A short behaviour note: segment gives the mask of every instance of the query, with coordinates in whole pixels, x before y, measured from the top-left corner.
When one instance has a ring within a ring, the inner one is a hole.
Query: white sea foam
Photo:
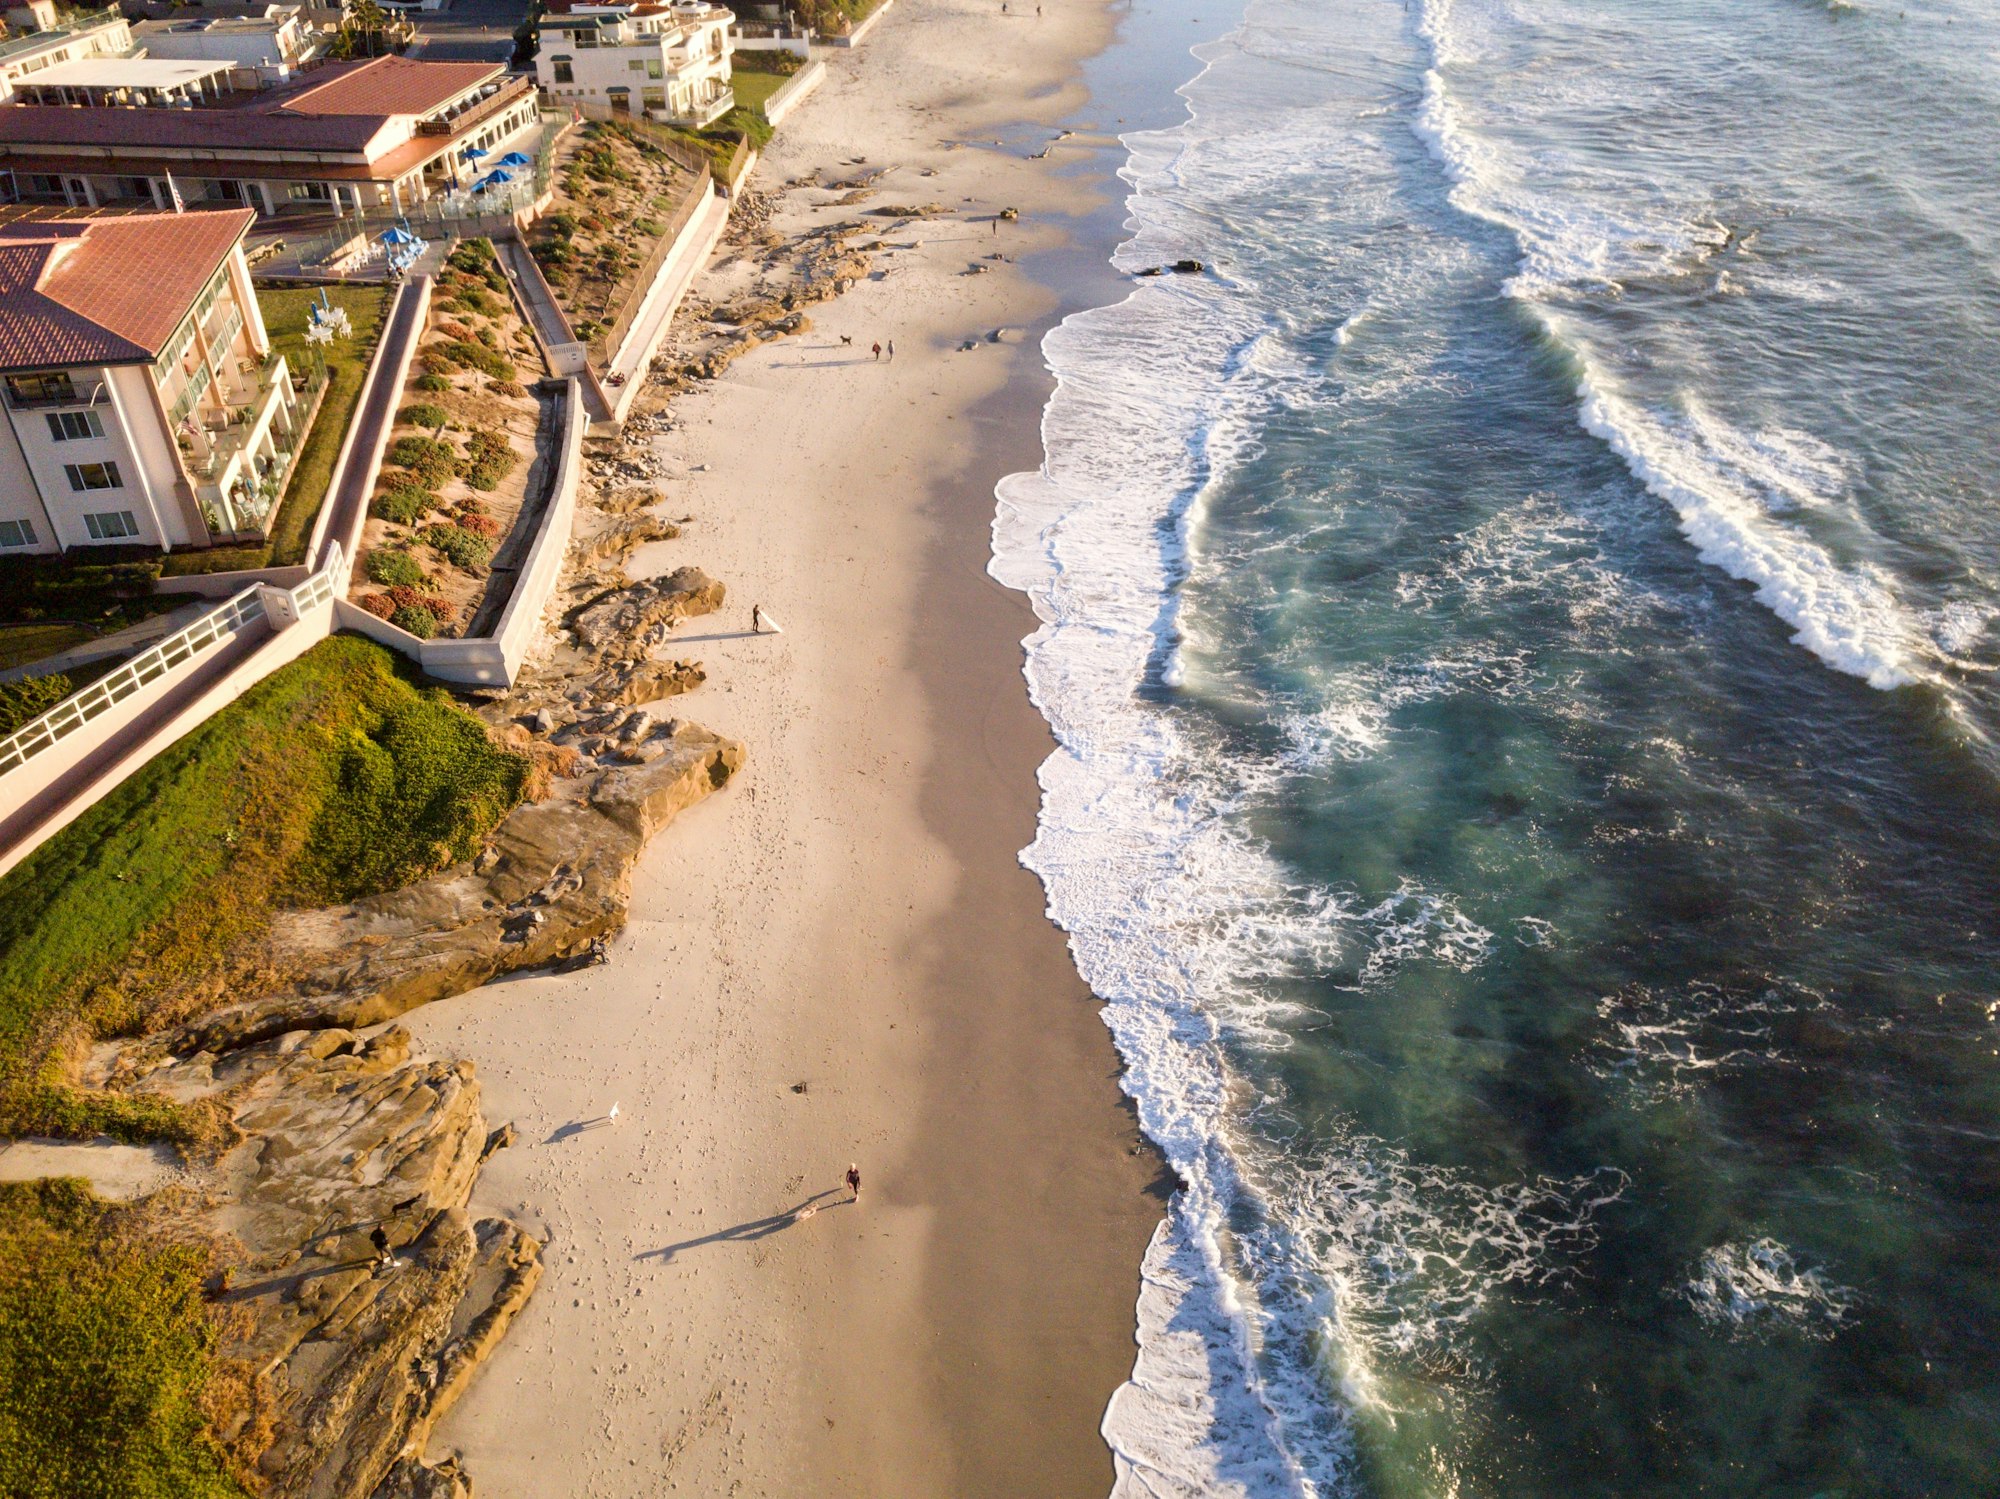
[[[1886,690],[1934,678],[1932,642],[1886,571],[1864,559],[1883,550],[1851,507],[1840,508],[1841,546],[1792,519],[1787,512],[1824,510],[1838,502],[1852,480],[1852,460],[1815,436],[1775,423],[1745,431],[1709,411],[1696,393],[1683,392],[1671,411],[1631,394],[1608,354],[1595,350],[1581,320],[1563,313],[1567,303],[1617,293],[1628,281],[1681,274],[1703,265],[1717,249],[1716,226],[1701,209],[1661,197],[1644,180],[1611,180],[1573,164],[1521,160],[1470,124],[1446,75],[1479,55],[1451,0],[1422,0],[1417,28],[1432,54],[1413,128],[1452,178],[1451,201],[1462,211],[1508,230],[1520,250],[1520,263],[1506,290],[1534,311],[1553,340],[1571,351],[1581,368],[1578,390],[1581,424],[1618,454],[1643,484],[1672,507],[1702,561],[1754,586],[1758,600],[1793,628],[1793,639],[1828,664]]]
[[[1391,1399],[1374,1369],[1379,1352],[1414,1348],[1438,1362],[1463,1357],[1458,1332],[1496,1284],[1554,1284],[1617,1183],[1595,1178],[1494,1189],[1413,1164],[1379,1141],[1351,1137],[1297,1155],[1269,1143],[1271,1100],[1248,1099],[1227,1057],[1283,1048],[1306,1015],[1292,998],[1314,982],[1378,984],[1413,963],[1466,972],[1490,960],[1497,939],[1454,894],[1409,881],[1367,894],[1299,883],[1249,831],[1244,806],[1321,755],[1370,754],[1394,710],[1445,693],[1527,691],[1535,675],[1524,654],[1468,645],[1389,665],[1363,682],[1351,709],[1304,710],[1285,725],[1290,747],[1267,764],[1218,753],[1155,697],[1200,670],[1207,646],[1180,608],[1181,583],[1204,566],[1204,503],[1261,449],[1265,421],[1323,397],[1321,373],[1290,350],[1252,287],[1216,278],[1145,281],[1122,304],[1070,317],[1043,345],[1059,385],[1043,421],[1046,466],[998,486],[992,575],[1029,596],[1041,625],[1027,641],[1027,681],[1060,746],[1041,769],[1043,816],[1023,862],[1036,871],[1119,1046],[1141,1123],[1183,1184],[1144,1261],[1135,1368],[1104,1416],[1121,1496],[1328,1496],[1352,1491],[1355,1413]],[[1192,128],[1128,139],[1137,231],[1120,264],[1211,254],[1212,215],[1180,201],[1191,153],[1239,187],[1273,159],[1296,163],[1320,145],[1287,131],[1217,141]]]
[[[1704,1322],[1736,1339],[1760,1338],[1783,1334],[1818,1339],[1832,1338],[1855,1318],[1858,1298],[1853,1290],[1834,1281],[1818,1266],[1802,1265],[1792,1249],[1768,1237],[1745,1243],[1729,1243],[1708,1249],[1677,1292]]]

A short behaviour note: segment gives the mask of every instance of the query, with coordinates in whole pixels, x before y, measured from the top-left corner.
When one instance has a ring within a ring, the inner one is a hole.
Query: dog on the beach
[[[853,343],[853,336],[845,335],[840,335],[840,341],[842,345],[851,347]]]

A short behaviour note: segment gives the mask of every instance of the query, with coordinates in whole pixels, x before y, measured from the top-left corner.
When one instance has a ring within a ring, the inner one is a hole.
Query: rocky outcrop
[[[682,619],[719,610],[725,597],[724,586],[697,567],[683,567],[665,576],[611,591],[578,611],[570,624],[581,647],[616,659],[640,654]]]
[[[539,1243],[503,1219],[472,1223],[465,1210],[489,1135],[471,1065],[412,1057],[408,1032],[393,1026],[367,1038],[349,1029],[293,1030],[179,1055],[149,1048],[112,1054],[106,1080],[188,1101],[215,1100],[229,1110],[240,1138],[209,1167],[187,1213],[204,1232],[231,1245],[223,1300],[234,1312],[221,1354],[255,1371],[271,1432],[257,1465],[272,1499],[369,1499],[373,1496],[466,1494],[470,1487],[454,1471],[424,1471],[419,1458],[432,1426],[464,1389],[534,1289],[542,1271]],[[371,1235],[380,1231],[394,1258],[381,1264]]]
[[[675,539],[680,535],[680,526],[662,517],[643,512],[612,523],[593,535],[574,544],[573,555],[584,564],[623,564],[638,547],[657,541]]]
[[[285,976],[284,985],[254,1000],[218,1009],[172,1032],[128,1044],[101,1080],[128,1086],[165,1058],[230,1051],[298,1031],[334,1027],[350,1030],[382,1024],[423,1003],[465,992],[510,971],[548,965],[578,953],[624,924],[631,870],[646,840],[678,812],[723,786],[745,761],[745,746],[692,724],[671,721],[656,726],[657,755],[643,763],[598,772],[543,803],[522,806],[501,823],[480,859],[431,880],[336,910],[283,914],[274,922],[265,968]]]
[[[596,703],[634,705],[680,695],[693,690],[707,679],[700,663],[683,660],[649,660],[623,664],[601,674],[590,683],[590,691]]]
[[[221,1351],[258,1373],[272,1430],[258,1465],[272,1499],[470,1499],[470,1482],[451,1462],[431,1469],[420,1460],[432,1429],[501,1340],[543,1273],[539,1243],[506,1219],[471,1220],[466,1210],[481,1161],[513,1140],[512,1125],[488,1126],[471,1064],[412,1057],[409,1033],[388,1022],[418,1004],[466,991],[514,969],[543,966],[578,952],[624,923],[632,868],[647,840],[679,812],[725,784],[744,762],[744,747],[692,724],[648,722],[641,740],[651,758],[574,779],[547,801],[515,809],[476,860],[430,881],[334,910],[285,914],[275,922],[265,964],[273,984],[261,997],[221,1009],[168,1034],[107,1045],[90,1064],[88,1083],[223,1106],[236,1133],[185,1210],[207,1237],[231,1240],[235,1250],[223,1299],[236,1308],[234,1343]],[[378,1266],[374,1231],[382,1231],[394,1260]]]

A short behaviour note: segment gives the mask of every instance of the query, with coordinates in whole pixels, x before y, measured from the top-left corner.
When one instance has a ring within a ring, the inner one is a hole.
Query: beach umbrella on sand
[[[496,166],[502,168],[519,168],[532,166],[532,159],[519,151],[511,151],[498,159]]]

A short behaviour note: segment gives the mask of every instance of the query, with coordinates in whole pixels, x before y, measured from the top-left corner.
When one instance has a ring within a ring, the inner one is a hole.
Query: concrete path
[[[22,665],[0,671],[0,684],[38,677],[133,654],[145,646],[177,631],[216,607],[217,600],[205,598],[150,617],[126,628]]]
[[[332,480],[334,488],[325,501],[331,515],[312,566],[325,567],[337,542],[350,563],[364,521],[378,464],[370,460],[380,451],[395,417],[410,354],[423,331],[424,277],[406,281],[398,291],[353,419],[344,458]]]

